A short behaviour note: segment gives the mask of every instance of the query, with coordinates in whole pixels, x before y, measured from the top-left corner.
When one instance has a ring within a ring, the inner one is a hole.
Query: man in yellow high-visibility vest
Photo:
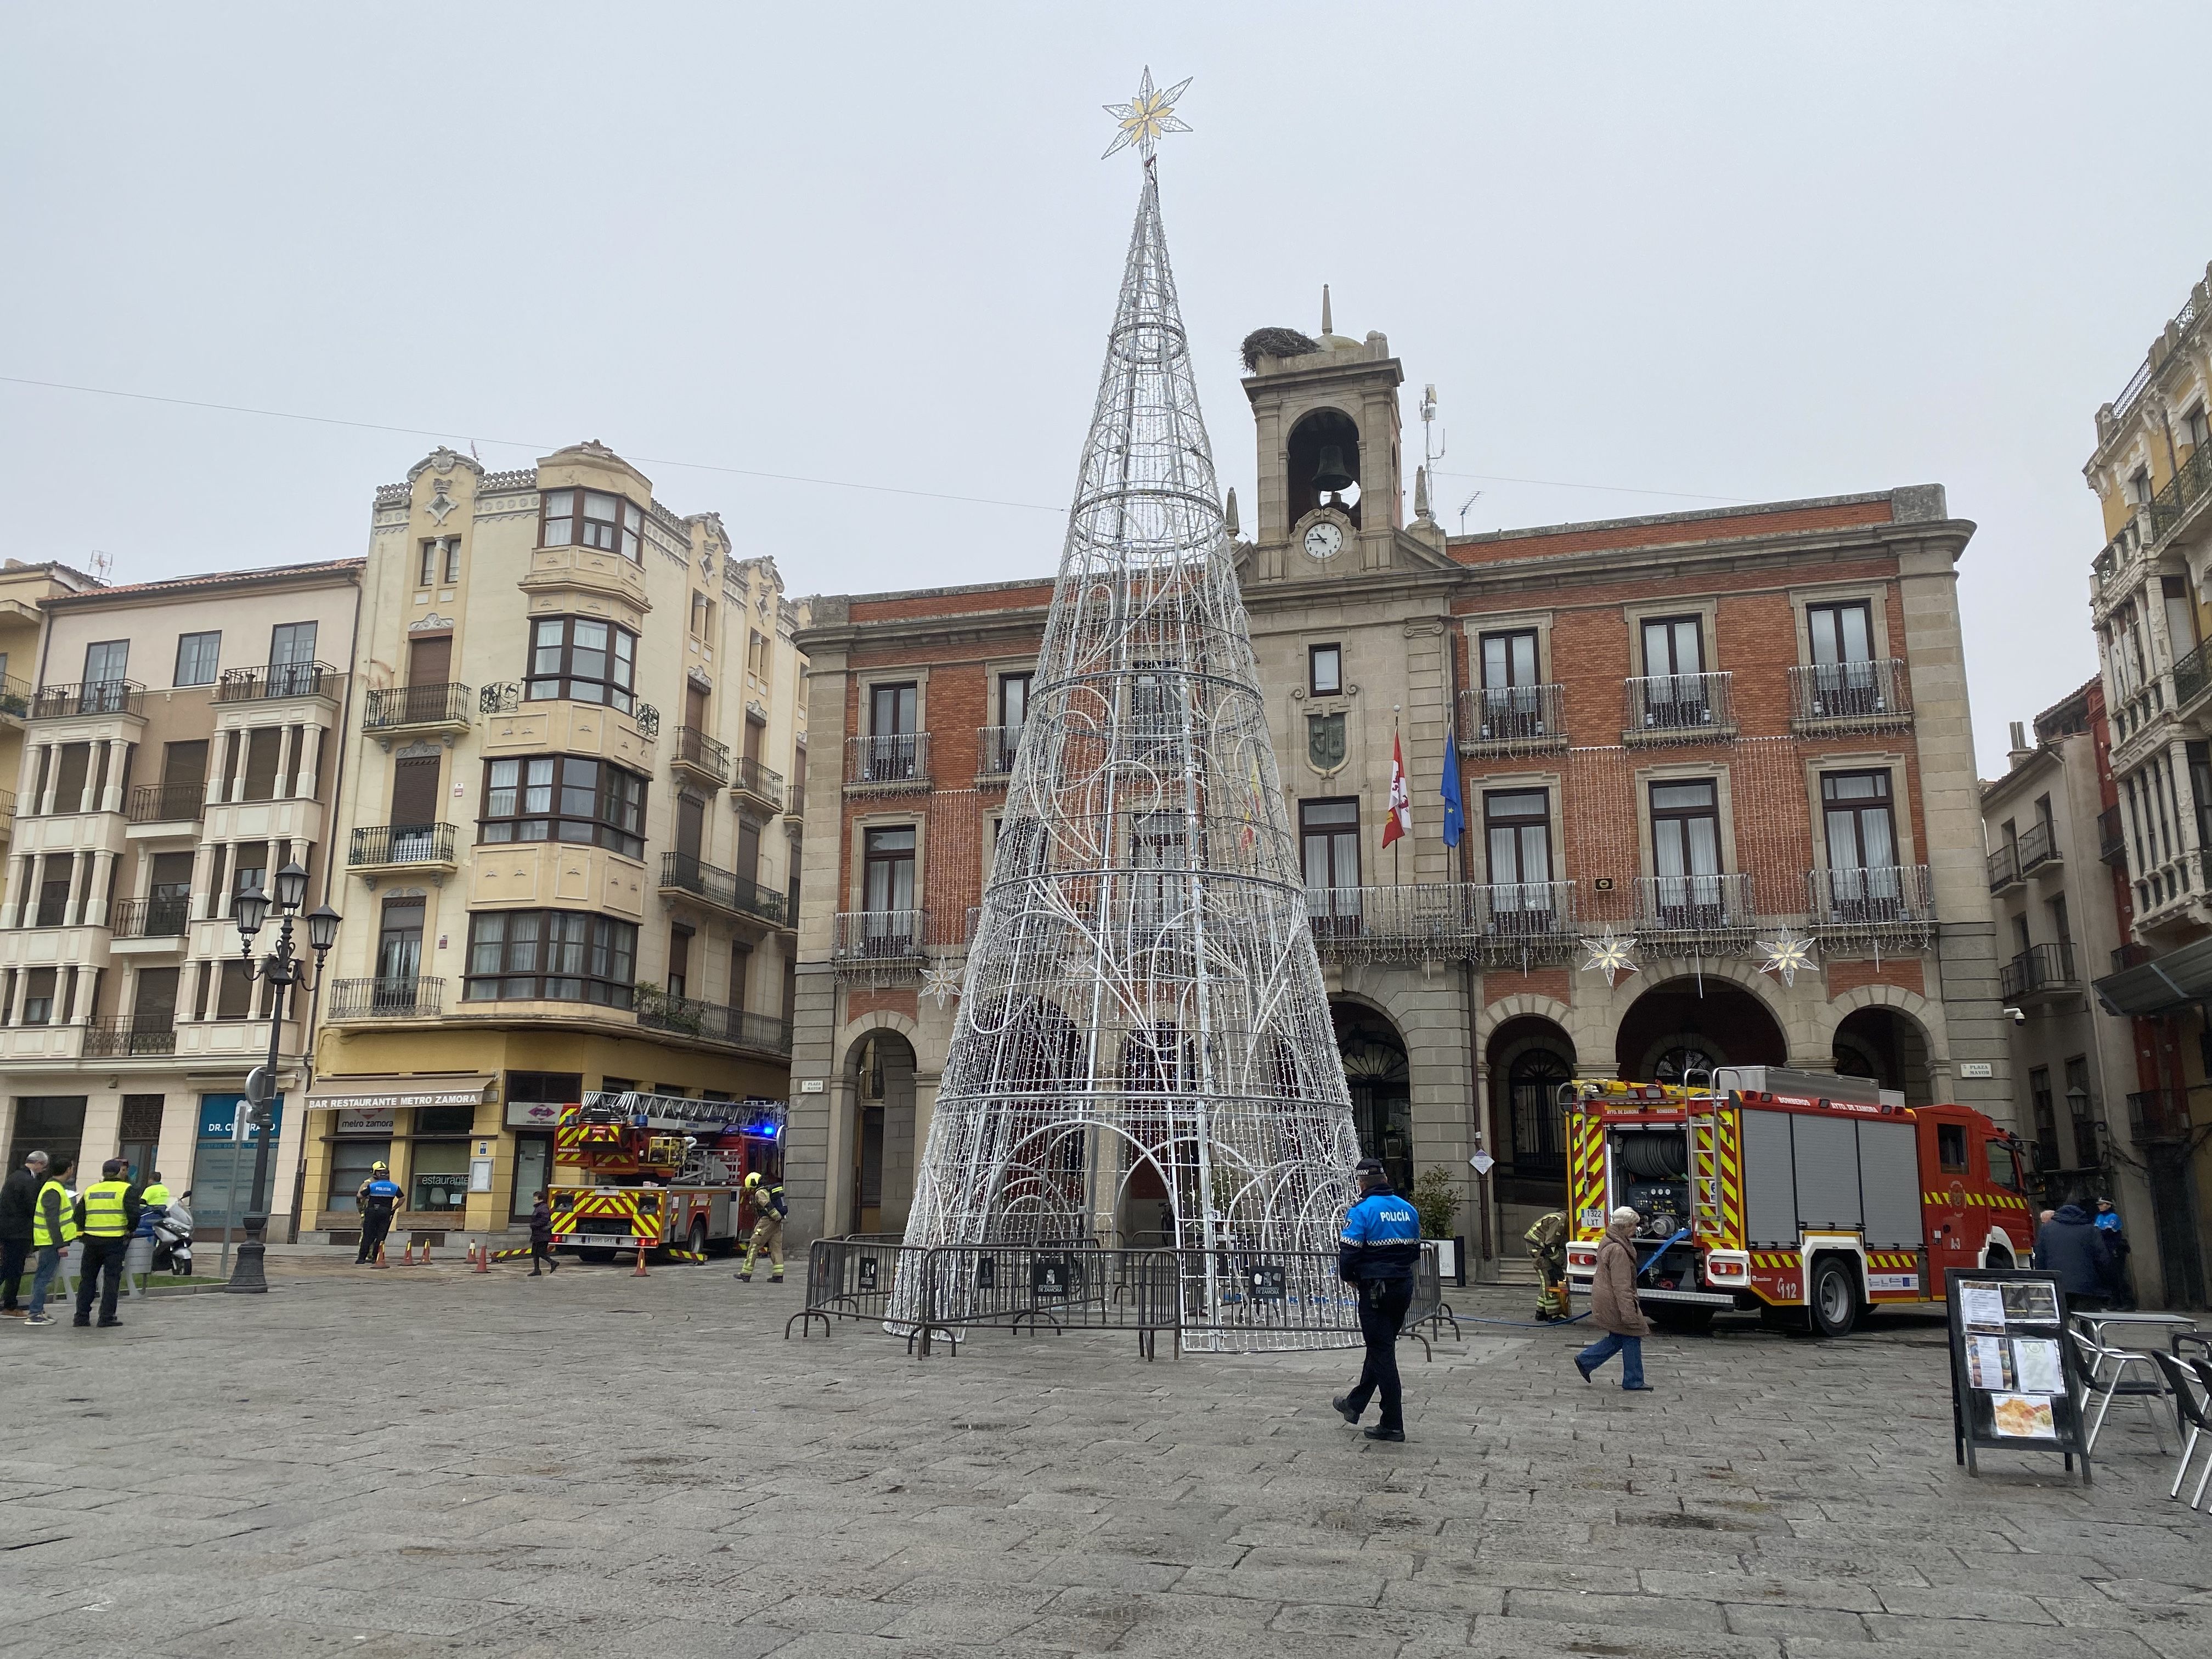
[[[119,1326],[116,1309],[126,1250],[143,1205],[140,1194],[127,1180],[128,1164],[121,1158],[110,1158],[102,1165],[102,1179],[85,1188],[75,1208],[85,1251],[73,1324],[82,1328],[92,1323],[90,1313],[97,1279],[100,1295],[100,1328]]]
[[[61,1251],[78,1238],[74,1199],[66,1182],[74,1167],[74,1158],[66,1152],[56,1154],[44,1169],[46,1178],[35,1198],[33,1243],[37,1253],[30,1300],[25,1323],[27,1327],[47,1327],[55,1322],[44,1313],[46,1298],[59,1271]]]

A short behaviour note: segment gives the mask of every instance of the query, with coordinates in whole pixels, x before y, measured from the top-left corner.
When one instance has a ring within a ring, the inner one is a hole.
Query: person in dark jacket
[[[2100,1197],[2097,1201],[2094,1224],[2105,1241],[2111,1260],[2112,1274],[2111,1291],[2115,1308],[2131,1310],[2136,1305],[2128,1262],[2132,1248],[2124,1231],[2123,1219],[2110,1197]]]
[[[2112,1272],[2111,1252],[2088,1214],[2077,1204],[2069,1202],[2059,1207],[2038,1231],[2032,1265],[2056,1274],[2071,1307],[2094,1310],[2106,1307]]]
[[[550,1212],[546,1192],[541,1188],[534,1194],[534,1204],[529,1218],[529,1225],[532,1266],[531,1276],[543,1276],[544,1271],[557,1272],[558,1263],[552,1252],[553,1238]]]
[[[9,1172],[0,1188],[0,1316],[16,1318],[24,1316],[18,1300],[18,1284],[31,1251],[37,1195],[45,1180],[49,1157],[44,1151],[29,1152],[23,1165]]]
[[[1370,1399],[1380,1390],[1381,1413],[1378,1425],[1364,1431],[1368,1439],[1403,1442],[1402,1395],[1395,1348],[1412,1298],[1415,1271],[1421,1255],[1419,1215],[1410,1202],[1395,1194],[1384,1168],[1378,1160],[1363,1159],[1355,1170],[1360,1196],[1348,1211],[1340,1241],[1340,1277],[1358,1287],[1359,1320],[1366,1355],[1358,1382],[1349,1395],[1333,1399],[1332,1405],[1348,1423],[1358,1425]]]

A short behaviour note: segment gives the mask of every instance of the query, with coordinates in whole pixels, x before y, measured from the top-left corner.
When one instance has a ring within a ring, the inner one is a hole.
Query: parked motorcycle
[[[189,1190],[154,1215],[150,1231],[155,1247],[152,1262],[153,1271],[172,1273],[179,1278],[191,1276],[192,1265],[192,1218],[185,1200],[191,1197]]]

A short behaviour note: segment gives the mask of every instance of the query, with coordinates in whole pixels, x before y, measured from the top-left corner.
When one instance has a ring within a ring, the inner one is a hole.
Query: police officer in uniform
[[[91,1310],[97,1280],[100,1304],[99,1327],[110,1328],[121,1324],[115,1314],[126,1250],[143,1205],[139,1194],[125,1178],[128,1164],[122,1158],[110,1158],[102,1165],[102,1179],[87,1188],[76,1203],[76,1214],[83,1243],[84,1255],[73,1324],[81,1328],[92,1324]]]
[[[744,1267],[736,1276],[742,1281],[750,1282],[757,1258],[765,1251],[769,1256],[772,1267],[769,1283],[781,1283],[784,1277],[784,1260],[781,1244],[784,1218],[788,1211],[781,1183],[769,1182],[757,1170],[746,1176],[743,1194],[752,1204],[756,1219]]]
[[[387,1235],[403,1193],[401,1188],[389,1178],[389,1164],[380,1159],[373,1164],[371,1178],[359,1187],[356,1196],[362,1222],[360,1248],[356,1258],[356,1266],[374,1262]]]
[[[1420,1250],[1419,1217],[1411,1202],[1394,1194],[1385,1168],[1377,1159],[1362,1159],[1355,1171],[1360,1195],[1347,1213],[1340,1243],[1340,1277],[1358,1288],[1360,1327],[1365,1344],[1365,1359],[1358,1382],[1351,1394],[1333,1399],[1332,1405],[1348,1423],[1358,1424],[1372,1395],[1380,1393],[1381,1415],[1377,1425],[1364,1431],[1369,1440],[1404,1441],[1401,1391],[1395,1345],[1411,1301]]]

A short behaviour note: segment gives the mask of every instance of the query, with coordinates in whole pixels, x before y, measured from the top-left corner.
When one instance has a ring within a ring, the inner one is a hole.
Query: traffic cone
[[[420,1265],[430,1265],[431,1258],[431,1245],[427,1241],[422,1249],[422,1252],[420,1261]]]
[[[474,1270],[479,1273],[489,1273],[489,1251],[487,1243],[475,1249]]]
[[[389,1267],[383,1243],[380,1241],[377,1247],[375,1256],[372,1267],[377,1269],[385,1269]]]
[[[633,1277],[649,1277],[646,1261],[646,1247],[641,1240],[638,1245],[637,1258]]]
[[[411,1240],[404,1249],[401,1266],[411,1266],[415,1265]]]

